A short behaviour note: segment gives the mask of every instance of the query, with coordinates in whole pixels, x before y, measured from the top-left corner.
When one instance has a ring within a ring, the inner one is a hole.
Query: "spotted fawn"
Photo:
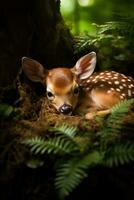
[[[97,73],[97,72],[93,73],[96,65],[96,52],[92,52],[82,57],[78,60],[73,68],[68,68],[60,67],[49,70],[46,70],[38,61],[25,57],[22,58],[22,68],[26,76],[32,81],[37,81],[42,83],[46,88],[46,97],[50,100],[51,104],[55,107],[60,114],[66,114],[71,115],[74,109],[80,115],[84,114],[88,120],[92,117],[92,113],[96,113],[96,115],[103,115],[107,114],[111,112],[111,108],[116,104],[125,99],[134,98],[134,80],[130,77],[124,75],[113,71],[105,71]]]

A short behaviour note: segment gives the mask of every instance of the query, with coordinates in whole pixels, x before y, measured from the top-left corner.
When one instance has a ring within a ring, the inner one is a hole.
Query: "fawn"
[[[113,71],[96,72],[93,74],[96,64],[96,52],[92,52],[87,54],[79,59],[76,63],[74,67],[70,69],[68,68],[55,68],[50,70],[46,70],[40,63],[32,59],[25,57],[22,58],[22,68],[26,76],[32,81],[37,81],[42,83],[46,88],[46,92],[47,98],[51,101],[52,105],[56,108],[58,112],[62,114],[66,114],[71,115],[74,109],[75,109],[78,114],[85,114],[86,118],[89,119],[93,117],[93,113],[96,113],[96,115],[104,115],[110,113],[111,108],[116,104],[122,100],[132,98],[134,97],[134,80],[130,77],[124,75]]]

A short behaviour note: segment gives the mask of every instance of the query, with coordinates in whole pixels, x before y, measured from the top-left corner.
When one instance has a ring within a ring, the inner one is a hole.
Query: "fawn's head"
[[[86,79],[93,73],[96,63],[96,52],[92,52],[82,57],[77,61],[75,66],[74,67],[70,69],[66,68],[56,68],[49,70],[44,69],[44,67],[38,62],[32,59],[25,57],[22,58],[22,68],[26,76],[32,81],[41,82],[46,88],[46,93],[47,97],[51,102],[52,104],[60,113],[65,114],[71,114],[74,109],[76,106],[78,101],[79,91],[79,85],[78,83],[82,80]]]

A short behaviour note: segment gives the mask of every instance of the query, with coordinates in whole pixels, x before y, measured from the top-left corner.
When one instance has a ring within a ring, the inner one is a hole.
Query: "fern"
[[[49,138],[51,139],[46,140],[40,137],[34,137],[36,138],[26,139],[23,143],[29,146],[32,153],[37,154],[41,153],[39,154],[49,153],[47,154],[54,153],[52,154],[62,153],[62,154],[73,152],[77,150],[77,147],[72,141],[68,140],[68,141],[63,138],[59,137]]]
[[[124,21],[110,21],[112,22],[107,22],[103,25],[99,25],[99,26],[95,24],[99,29],[98,33],[101,34],[105,34],[111,32],[113,34],[118,35],[116,34],[120,35],[119,34],[123,36],[127,37],[133,34],[134,32],[134,27],[132,22],[126,21],[128,22]]]
[[[122,119],[125,115],[130,109],[130,108],[132,105],[133,103],[134,105],[134,99],[128,99],[130,100],[126,100],[122,101],[116,105],[111,109],[111,114],[108,119],[108,123],[112,123],[116,121],[117,120],[121,121],[119,120]]]
[[[89,51],[89,48],[93,49],[91,50],[95,49],[96,51],[96,44],[97,46],[101,44],[99,43],[104,43],[105,41],[109,41],[109,40],[113,41],[114,37],[112,34],[106,34],[108,35],[102,34],[97,34],[95,37],[90,35],[91,34],[86,34],[86,36],[84,35],[79,36],[79,37],[80,38],[76,37],[77,42],[75,46],[75,53],[78,53],[84,51]]]
[[[107,126],[110,127],[111,131],[114,131],[119,132],[119,131],[122,127],[123,119],[126,114],[127,114],[130,109],[130,108],[132,105],[133,103],[134,105],[134,99],[128,99],[130,100],[126,100],[122,101],[116,105],[111,109],[111,115],[108,117],[107,122]]]
[[[112,142],[120,136],[120,132],[122,127],[123,121],[123,119],[126,114],[130,109],[130,108],[134,102],[134,99],[128,99],[130,100],[125,100],[116,105],[111,109],[111,113],[107,119],[106,123],[105,124],[103,129],[99,132],[100,136],[100,144],[101,148],[107,148],[106,146],[110,141],[110,143]]]
[[[110,150],[107,150],[104,161],[104,165],[108,166],[109,167],[117,166],[121,164],[122,165],[126,164],[124,163],[129,163],[130,161],[134,161],[134,143],[128,142],[125,144],[117,144],[109,149]]]
[[[49,153],[47,154],[54,153],[54,154],[61,153],[69,153],[74,152],[78,150],[78,145],[73,138],[75,136],[76,132],[76,127],[71,127],[65,124],[63,124],[63,125],[48,129],[51,131],[56,132],[54,133],[58,136],[53,137],[55,138],[44,139],[40,137],[30,138],[32,139],[26,139],[23,143],[30,147],[31,152],[37,154],[41,153],[39,154]]]
[[[122,71],[121,67],[123,63],[121,62],[125,62],[127,67],[124,67],[126,72],[127,71],[132,72],[133,61],[132,57],[134,49],[134,42],[133,38],[134,34],[134,27],[133,18],[129,17],[125,18],[127,17],[121,19],[121,17],[118,17],[118,21],[111,21],[101,25],[96,24],[92,24],[95,26],[96,30],[96,34],[92,35],[91,36],[89,32],[78,37],[76,37],[76,42],[74,47],[76,55],[77,54],[84,54],[85,52],[89,52],[93,50],[97,52],[98,56],[99,70],[111,70],[111,69],[116,71],[123,72]]]
[[[62,124],[62,125],[51,128],[50,130],[57,133],[58,134],[64,134],[64,135],[69,137],[72,138],[76,135],[77,131],[76,133],[77,128],[75,127],[70,126],[67,124]]]
[[[99,152],[95,151],[93,152],[88,154],[88,155],[81,157],[74,158],[59,166],[57,172],[55,181],[55,185],[56,187],[59,191],[59,195],[61,199],[63,199],[71,193],[72,191],[82,180],[83,179],[89,175],[84,171],[87,169],[91,166],[96,165],[101,162],[103,157],[102,156]]]
[[[93,49],[98,49],[99,46],[103,47],[102,46],[104,45],[105,47],[105,42],[108,41],[108,45],[109,45],[111,41],[113,43],[110,45],[114,46],[113,45],[115,38],[117,39],[122,41],[123,37],[120,36],[119,31],[121,28],[121,31],[123,26],[118,26],[118,24],[122,24],[122,22],[108,22],[102,25],[100,25],[93,23],[93,25],[97,28],[97,32],[96,35],[93,36],[87,33],[85,34],[87,35],[82,35],[78,37],[76,37],[76,45],[74,46],[75,48],[75,53],[77,53],[88,50],[88,52],[90,48]],[[116,38],[115,36],[116,34]]]
[[[60,198],[63,199],[71,193],[80,183],[84,178],[88,176],[89,168],[93,167],[98,164],[103,166],[112,167],[127,163],[134,160],[134,142],[128,142],[124,144],[119,143],[121,136],[121,130],[123,122],[124,117],[128,112],[131,106],[134,102],[134,99],[130,99],[121,102],[117,105],[112,108],[111,113],[104,121],[103,119],[102,129],[95,134],[90,130],[83,133],[79,132],[77,128],[71,126],[66,124],[56,127],[49,129],[50,131],[54,132],[54,137],[49,139],[45,138],[37,137],[29,139],[26,139],[23,143],[30,147],[30,150],[35,154],[54,154],[66,156],[56,162],[56,171],[55,186],[59,193]],[[62,160],[64,164],[60,164]]]

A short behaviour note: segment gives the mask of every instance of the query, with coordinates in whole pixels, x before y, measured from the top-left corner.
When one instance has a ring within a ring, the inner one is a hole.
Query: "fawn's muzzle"
[[[59,109],[59,112],[63,114],[71,114],[72,110],[73,112],[73,107],[71,105],[67,104],[63,104]]]

